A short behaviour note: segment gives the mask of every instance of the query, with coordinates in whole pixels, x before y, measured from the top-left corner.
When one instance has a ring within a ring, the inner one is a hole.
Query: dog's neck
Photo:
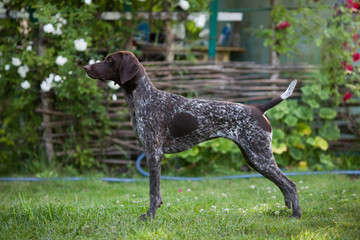
[[[136,107],[134,102],[133,99],[137,99],[136,103],[139,104],[146,104],[146,102],[150,99],[154,92],[159,90],[153,85],[153,84],[149,78],[146,74],[146,73],[141,76],[134,79],[122,86],[121,87],[124,93],[124,95],[128,104],[130,108],[130,109],[134,109]]]

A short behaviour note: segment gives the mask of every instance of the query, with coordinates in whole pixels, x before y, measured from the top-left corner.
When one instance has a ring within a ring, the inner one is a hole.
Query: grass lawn
[[[138,217],[146,212],[148,203],[148,182],[124,183],[108,183],[95,180],[72,182],[61,181],[51,182],[0,182],[0,239],[152,239],[331,239],[360,239],[360,179],[346,176],[334,175],[323,175],[321,176],[302,176],[292,177],[298,186],[302,216],[300,220],[289,218],[292,212],[283,210],[283,198],[276,186],[266,179],[215,180],[199,182],[177,181],[162,181],[163,206],[159,209],[155,220],[143,222]]]

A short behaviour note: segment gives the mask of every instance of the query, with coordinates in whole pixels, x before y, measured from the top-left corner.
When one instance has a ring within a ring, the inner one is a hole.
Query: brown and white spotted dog
[[[296,84],[296,80],[292,81],[287,90],[280,96],[262,105],[252,106],[236,103],[208,100],[188,99],[178,95],[158,90],[149,79],[143,66],[132,53],[125,51],[120,51],[107,56],[104,61],[83,67],[90,78],[105,80],[111,80],[120,85],[130,109],[132,127],[142,145],[147,158],[150,182],[150,204],[147,213],[148,218],[155,217],[157,209],[161,206],[162,202],[160,187],[160,165],[164,153],[174,153],[184,151],[204,141],[220,137],[229,139],[236,143],[244,155],[248,164],[264,176],[276,184],[284,195],[286,207],[294,209],[292,217],[300,218],[301,216],[296,184],[284,175],[275,162],[271,147],[272,137],[272,128],[264,113],[291,95]],[[141,218],[146,218],[145,213]]]

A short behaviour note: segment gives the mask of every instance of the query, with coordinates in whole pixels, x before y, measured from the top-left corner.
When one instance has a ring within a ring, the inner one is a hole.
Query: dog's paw
[[[145,221],[149,220],[149,218],[147,214],[142,214],[139,218],[140,220]]]
[[[301,214],[299,213],[294,213],[289,217],[296,219],[300,219],[301,218]]]

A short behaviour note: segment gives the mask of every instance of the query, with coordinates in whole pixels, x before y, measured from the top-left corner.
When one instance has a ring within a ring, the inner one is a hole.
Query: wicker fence
[[[195,63],[187,62],[176,62],[172,63],[160,62],[144,62],[147,73],[157,88],[188,97],[246,103],[257,103],[266,101],[281,94],[287,87],[290,81],[296,78],[300,82],[292,96],[300,98],[300,86],[305,81],[311,80],[312,73],[316,71],[315,67],[304,64],[300,65],[284,65],[276,67],[269,65],[261,65],[244,62],[215,63],[205,62]],[[130,125],[130,120],[126,103],[120,89],[116,94],[119,100],[114,101],[104,101],[109,117],[115,126],[111,130],[111,135],[106,137],[100,144],[95,133],[91,142],[91,151],[99,156],[99,161],[111,164],[125,164],[134,163],[135,157],[139,155],[142,150],[137,141]],[[44,126],[44,139],[48,154],[54,154],[59,157],[75,151],[64,151],[63,145],[64,139],[76,133],[65,132],[64,128],[69,127],[74,121],[73,117],[58,111],[54,105],[52,110],[49,104],[45,104],[49,101],[49,95],[43,95],[43,107],[37,111],[43,114]],[[332,142],[334,146],[348,144],[344,141]],[[106,88],[106,83],[99,81],[100,86]],[[276,80],[270,80],[274,75],[279,76]]]

